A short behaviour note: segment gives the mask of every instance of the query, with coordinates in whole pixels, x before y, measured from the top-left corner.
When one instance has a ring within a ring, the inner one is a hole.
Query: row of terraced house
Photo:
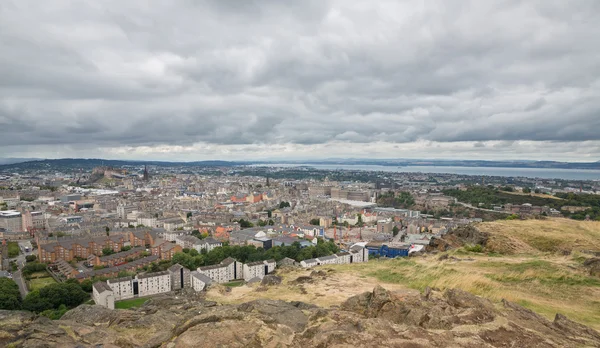
[[[181,246],[157,237],[155,232],[150,231],[132,231],[125,235],[116,235],[91,238],[77,239],[67,239],[40,245],[38,249],[38,258],[40,262],[49,263],[53,263],[60,259],[70,261],[76,258],[87,259],[93,256],[96,257],[103,255],[103,249],[109,248],[114,252],[119,253],[125,246],[138,247],[144,247],[148,248],[152,255],[158,256],[162,260],[170,260],[174,254],[183,250]]]

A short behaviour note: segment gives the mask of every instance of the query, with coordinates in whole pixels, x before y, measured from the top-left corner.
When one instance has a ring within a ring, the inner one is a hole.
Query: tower
[[[149,175],[146,164],[144,167],[143,178],[144,181],[148,181],[149,179]]]

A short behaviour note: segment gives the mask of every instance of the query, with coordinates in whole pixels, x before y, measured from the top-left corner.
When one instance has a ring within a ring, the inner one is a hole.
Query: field
[[[13,258],[18,256],[20,252],[20,250],[19,246],[17,242],[8,242],[7,244],[8,250],[8,254],[9,258]]]
[[[38,290],[46,286],[56,283],[56,282],[53,277],[47,276],[45,277],[33,278],[29,280],[29,290],[31,291]]]
[[[440,260],[441,254],[389,260],[371,260],[368,264],[331,265],[315,268],[326,271],[326,277],[309,277],[312,271],[300,269],[278,271],[283,278],[282,285],[264,288],[259,285],[243,286],[226,291],[220,286],[213,286],[207,294],[208,298],[222,302],[237,303],[259,298],[265,298],[304,301],[327,307],[340,304],[350,296],[372,290],[377,283],[393,291],[422,291],[428,286],[442,289],[459,288],[487,298],[498,304],[503,299],[520,304],[551,320],[558,313],[600,330],[600,278],[591,276],[581,264],[589,256],[577,250],[600,249],[600,222],[585,222],[563,219],[548,219],[550,220],[504,221],[478,224],[478,228],[492,233],[491,243],[494,249],[481,253],[469,252],[461,248],[448,252],[449,259]],[[571,250],[570,254],[564,255],[562,250]]]
[[[135,298],[133,299],[120,301],[115,303],[115,308],[118,309],[127,309],[141,306],[146,302],[148,301],[148,298]]]
[[[239,281],[234,281],[222,284],[225,286],[228,287],[238,287],[244,285],[245,281],[241,280]]]

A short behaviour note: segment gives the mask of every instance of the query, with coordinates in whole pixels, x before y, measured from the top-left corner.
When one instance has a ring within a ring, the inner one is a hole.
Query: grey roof
[[[208,270],[219,269],[217,268],[222,268],[227,267],[221,264],[216,264],[218,265],[214,265],[199,267],[198,269],[202,271]]]
[[[335,259],[337,259],[337,256],[335,255],[328,255],[330,256],[319,257],[318,260],[323,261]]]
[[[112,279],[110,279],[109,282],[114,283],[122,282],[127,281],[131,281],[133,278],[130,276],[125,276],[127,277],[123,277]]]
[[[162,271],[160,272],[148,273],[142,274],[137,276],[138,279],[142,279],[154,277],[159,276],[169,275],[170,273],[167,271]]]
[[[105,282],[97,282],[93,284],[94,289],[100,293],[107,291],[112,291],[112,290],[109,285]]]
[[[276,263],[276,260],[274,259],[267,259],[269,260],[265,260],[265,262],[270,263]]]
[[[337,255],[339,257],[350,255],[350,253],[346,252],[341,252],[334,254]]]
[[[232,263],[236,262],[237,260],[233,259],[235,258],[229,257],[225,259],[221,262],[222,265],[227,266],[231,264]]]
[[[206,244],[221,244],[221,242],[211,237],[207,237],[209,238],[206,238],[202,241]]]
[[[306,263],[317,263],[319,260],[315,258],[311,258],[313,259],[310,259],[302,260]]]
[[[214,281],[211,278],[197,271],[193,271],[195,272],[191,272],[191,276],[192,276],[198,279],[206,284],[210,284]]]
[[[175,264],[168,268],[168,271],[175,272],[183,268],[186,268],[179,264]]]
[[[254,262],[251,262],[246,264],[247,266],[251,266],[264,265],[264,262],[262,261],[258,261]]]
[[[136,268],[142,265],[148,264],[158,260],[160,256],[154,255],[143,258],[121,265],[108,268],[105,268],[77,274],[74,278],[81,279],[90,278],[96,276],[100,276],[105,275],[124,270],[128,270],[132,268]]]
[[[145,250],[143,247],[137,247],[131,249],[127,251],[120,252],[113,254],[105,256],[100,257],[100,261],[103,262],[109,261],[114,259],[118,259],[122,257],[127,257],[131,255],[138,253],[136,252],[141,252]]]

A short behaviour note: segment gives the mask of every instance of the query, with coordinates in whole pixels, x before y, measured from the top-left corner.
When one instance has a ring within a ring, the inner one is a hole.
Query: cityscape
[[[2,0],[0,8],[0,348],[134,348],[258,347],[551,348],[600,347],[600,20],[600,3],[596,0],[554,1],[407,0],[197,1],[146,1]]]

